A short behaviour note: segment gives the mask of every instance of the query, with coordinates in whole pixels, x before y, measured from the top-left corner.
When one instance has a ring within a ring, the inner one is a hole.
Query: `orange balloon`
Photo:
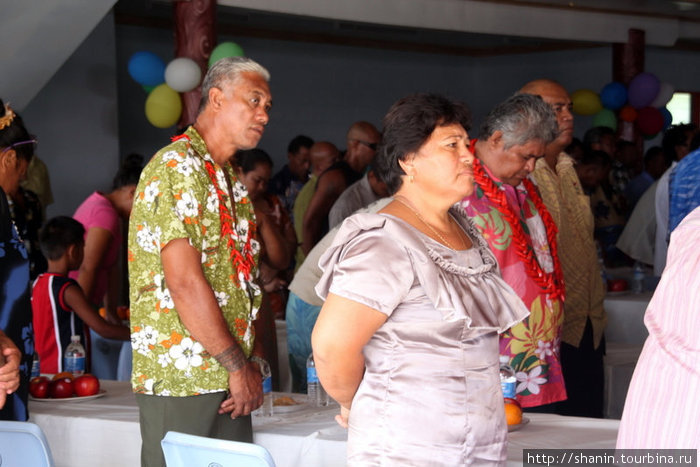
[[[636,109],[629,105],[627,105],[622,108],[619,113],[619,118],[624,121],[628,122],[632,122],[636,120],[637,116],[637,112]]]

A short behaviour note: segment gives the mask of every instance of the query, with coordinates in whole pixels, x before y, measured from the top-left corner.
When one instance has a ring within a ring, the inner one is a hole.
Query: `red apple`
[[[68,398],[73,396],[73,381],[69,378],[61,378],[50,383],[49,393],[52,398]]]
[[[80,397],[87,396],[95,395],[99,392],[100,386],[98,378],[91,374],[85,374],[75,379],[76,380],[73,382],[75,394]]]
[[[613,279],[608,282],[608,290],[612,292],[617,292],[624,291],[628,290],[628,282],[624,279]]]
[[[49,379],[43,376],[39,376],[31,379],[29,386],[29,391],[32,396],[36,398],[44,398],[48,397],[49,389]]]

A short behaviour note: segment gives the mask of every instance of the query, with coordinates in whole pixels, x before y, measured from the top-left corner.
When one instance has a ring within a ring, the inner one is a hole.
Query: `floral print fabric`
[[[254,238],[250,240],[256,265],[251,273],[237,272],[223,234],[219,205],[221,198],[234,215],[232,238],[239,252],[255,229],[253,208],[244,186],[237,180],[229,164],[223,169],[214,163],[203,140],[194,128],[190,127],[181,138],[159,151],[143,170],[136,192],[130,220],[128,252],[133,360],[132,385],[135,392],[144,394],[181,397],[228,390],[228,374],[200,343],[195,340],[181,322],[164,278],[160,252],[172,240],[184,238],[201,253],[201,268],[213,291],[231,332],[247,356],[251,354],[254,338],[253,320],[260,305],[261,291],[253,281],[257,274],[257,262],[260,246]],[[205,168],[205,163],[213,164],[217,184],[225,194],[220,198]],[[224,169],[232,182],[232,200],[228,193]]]
[[[515,290],[530,311],[530,316],[501,335],[500,342],[500,354],[510,356],[510,364],[516,372],[516,397],[523,407],[534,407],[566,399],[566,395],[559,357],[561,327],[563,322],[563,304],[560,299],[552,300],[542,288],[527,274],[523,263],[516,252],[510,225],[499,211],[496,205],[486,198],[478,184],[473,194],[461,201],[460,205],[478,228],[496,257],[504,280]],[[507,185],[492,177],[500,190],[504,190],[509,206],[518,213],[530,248],[534,249],[539,265],[546,271],[551,271],[552,260],[543,223],[537,210],[522,184],[517,187]]]

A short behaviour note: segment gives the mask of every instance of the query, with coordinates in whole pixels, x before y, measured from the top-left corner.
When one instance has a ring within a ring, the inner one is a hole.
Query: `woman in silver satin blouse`
[[[398,100],[384,118],[383,140],[373,165],[393,194],[393,201],[377,214],[357,214],[346,219],[334,241],[319,263],[324,273],[316,289],[325,302],[313,331],[312,342],[318,374],[325,389],[342,406],[337,421],[348,428],[348,465],[429,465],[504,464],[506,456],[506,429],[499,376],[498,335],[529,314],[520,300],[500,277],[494,257],[468,218],[451,206],[474,190],[468,135],[469,115],[465,105],[433,94],[418,94]]]

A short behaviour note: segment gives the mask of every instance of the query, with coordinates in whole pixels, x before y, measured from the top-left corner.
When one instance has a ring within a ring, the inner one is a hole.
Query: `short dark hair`
[[[668,166],[676,159],[676,154],[675,150],[676,146],[683,145],[687,143],[687,133],[696,131],[696,126],[692,124],[680,124],[669,127],[665,132],[662,141],[662,146],[666,160]]]
[[[243,150],[236,152],[234,161],[235,165],[241,169],[244,174],[254,170],[258,164],[266,164],[273,168],[273,162],[268,153],[263,150],[258,148]]]
[[[616,135],[615,131],[608,127],[602,126],[597,126],[590,129],[586,131],[584,135],[583,142],[585,148],[591,148],[592,145],[598,143],[602,140],[604,136],[611,136],[615,137]]]
[[[700,132],[698,132],[692,137],[689,149],[692,152],[700,148]]]
[[[287,149],[288,153],[295,154],[299,152],[302,147],[309,148],[314,145],[314,140],[308,136],[302,135],[298,135],[290,141]]]
[[[133,185],[137,185],[143,168],[144,157],[141,155],[136,153],[132,153],[128,155],[121,161],[120,166],[113,180],[113,184],[112,188],[116,190],[125,186]]]
[[[406,174],[398,163],[410,154],[416,152],[429,138],[436,127],[454,124],[461,124],[467,131],[471,123],[470,113],[465,103],[451,100],[438,94],[419,93],[405,97],[393,104],[383,119],[383,130],[381,142],[377,150],[377,154],[373,162],[375,172],[386,184],[390,194],[394,194],[400,187],[402,183],[401,177]]]
[[[85,228],[79,221],[67,216],[58,216],[49,220],[41,230],[39,236],[39,241],[41,250],[45,257],[50,260],[56,260],[60,259],[71,245],[76,245],[84,243]]]

